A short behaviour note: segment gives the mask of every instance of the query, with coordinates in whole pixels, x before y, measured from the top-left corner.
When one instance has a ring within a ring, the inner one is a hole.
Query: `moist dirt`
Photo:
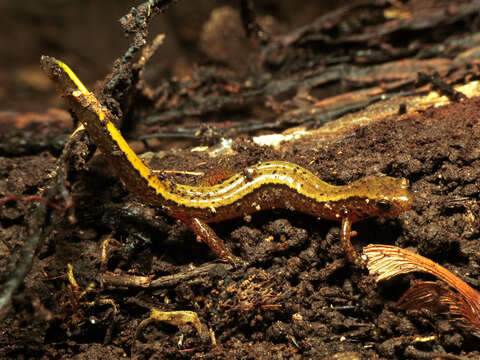
[[[59,224],[44,246],[24,284],[14,297],[12,313],[1,326],[1,357],[15,358],[114,359],[129,355],[136,328],[154,306],[164,311],[189,310],[197,313],[204,329],[201,337],[191,325],[151,324],[142,330],[136,341],[135,356],[140,359],[269,359],[276,358],[309,359],[332,359],[392,358],[445,351],[474,358],[479,356],[476,337],[450,323],[447,316],[422,312],[406,312],[395,309],[395,302],[419,275],[404,276],[378,285],[366,271],[347,262],[338,238],[338,224],[287,210],[259,212],[245,218],[213,224],[214,229],[234,252],[249,262],[249,267],[238,269],[218,262],[205,245],[197,243],[194,236],[184,225],[141,203],[125,191],[99,153],[71,179],[74,215]],[[392,219],[376,218],[353,224],[359,235],[352,240],[358,249],[369,243],[385,243],[413,249],[450,269],[475,286],[479,275],[480,157],[480,98],[473,98],[399,119],[389,119],[359,128],[345,138],[318,148],[297,139],[296,153],[285,153],[259,146],[247,139],[238,142],[236,155],[212,159],[197,152],[183,152],[152,159],[151,164],[167,169],[201,171],[207,174],[221,174],[224,167],[230,174],[258,161],[283,160],[299,163],[331,184],[345,184],[363,176],[381,173],[410,180],[414,201],[412,209]],[[36,192],[55,163],[54,156],[44,153],[36,156],[0,159],[0,189],[5,192],[27,195]],[[3,238],[0,259],[6,259],[11,251],[22,246],[23,218],[31,202],[16,201],[0,205]],[[104,273],[151,277],[153,286],[114,286],[100,282]],[[88,292],[75,303],[67,275],[67,264],[71,264],[80,292],[88,288]],[[118,240],[121,246],[111,240],[106,263],[101,265],[101,247],[106,238]],[[186,183],[202,183],[202,177],[177,177],[173,180]],[[206,266],[208,270],[181,279],[181,275]],[[0,273],[4,276],[12,269],[2,260]],[[159,285],[154,280],[169,277],[174,279]],[[420,337],[431,338],[427,341],[415,341]]]

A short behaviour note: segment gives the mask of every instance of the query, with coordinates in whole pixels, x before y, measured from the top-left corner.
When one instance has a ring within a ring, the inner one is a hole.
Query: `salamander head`
[[[370,176],[359,180],[351,184],[353,190],[357,195],[358,201],[365,203],[359,207],[363,209],[362,214],[357,215],[358,218],[378,216],[391,217],[399,214],[410,209],[412,205],[412,196],[409,190],[409,183],[407,179],[403,178],[396,178],[385,176]],[[358,203],[356,208],[359,208]]]

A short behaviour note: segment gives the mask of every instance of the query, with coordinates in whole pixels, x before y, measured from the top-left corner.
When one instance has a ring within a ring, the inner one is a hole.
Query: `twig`
[[[202,276],[207,274],[211,271],[213,271],[218,268],[222,271],[228,272],[233,269],[233,266],[229,264],[209,263],[196,268],[195,269],[176,274],[164,276],[154,280],[153,279],[150,285],[151,288],[156,288],[168,286],[173,286],[184,281],[189,280],[193,278],[197,278],[201,279]]]
[[[182,283],[196,277],[199,281],[203,276],[216,269],[227,272],[233,269],[233,266],[229,264],[209,263],[201,266],[171,275],[167,275],[150,281],[149,277],[131,277],[114,275],[107,273],[102,275],[102,280],[105,286],[121,286],[137,288],[141,287],[142,288],[148,287],[149,288],[160,288],[172,286]]]
[[[270,38],[268,34],[261,27],[256,20],[256,16],[254,8],[253,0],[241,0],[240,2],[241,16],[243,25],[246,33],[248,37],[255,37],[260,43],[264,43],[268,42]]]
[[[151,308],[151,312],[149,317],[141,322],[140,323],[137,328],[131,345],[131,357],[134,358],[136,341],[140,334],[142,330],[149,324],[153,322],[165,322],[175,326],[180,326],[186,324],[192,324],[195,328],[200,338],[202,334],[202,325],[198,316],[196,312],[190,311],[163,311],[159,309],[155,308]]]
[[[147,24],[153,16],[166,10],[170,4],[177,0],[149,0],[136,7],[132,8],[130,12],[121,18],[120,22],[124,30],[128,34],[135,34],[134,41],[121,58],[120,58],[118,66],[114,71],[111,78],[108,82],[103,90],[104,94],[113,94],[119,87],[120,83],[123,78],[125,69],[125,65],[131,62],[134,55],[146,45],[146,38],[148,34]]]
[[[42,222],[46,220],[47,216],[47,207],[46,203],[40,203],[31,216],[32,219],[28,226],[28,238],[22,249],[17,263],[13,272],[5,283],[0,291],[0,320],[3,320],[10,310],[11,299],[13,294],[21,284],[31,268],[36,254],[38,252],[42,245],[45,233],[49,233],[53,227],[51,223],[50,226],[45,226]],[[52,190],[56,190],[53,187],[44,193],[47,196],[51,195]],[[16,253],[11,255],[9,261],[12,261],[15,257]],[[40,228],[44,231],[39,231]]]
[[[453,86],[449,84],[444,80],[441,77],[438,72],[434,72],[432,75],[423,73],[424,72],[418,72],[418,81],[421,83],[428,83],[432,84],[433,88],[441,94],[446,96],[453,102],[459,102],[464,100],[468,97],[462,93],[455,90]]]

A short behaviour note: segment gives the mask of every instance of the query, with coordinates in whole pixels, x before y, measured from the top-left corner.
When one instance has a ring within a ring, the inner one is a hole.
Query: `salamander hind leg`
[[[361,266],[365,265],[361,257],[357,252],[351,242],[351,237],[357,235],[356,231],[351,231],[351,221],[348,217],[344,217],[341,224],[340,235],[342,246],[349,260],[356,265]]]
[[[223,240],[214,232],[212,228],[203,221],[197,218],[180,218],[181,221],[188,225],[191,230],[197,235],[198,240],[207,244],[210,248],[222,261],[226,262],[231,263],[238,266],[244,264],[244,261],[240,258],[232,254],[225,244]]]

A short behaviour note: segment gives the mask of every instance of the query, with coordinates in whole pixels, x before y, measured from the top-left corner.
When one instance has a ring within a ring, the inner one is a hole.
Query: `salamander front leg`
[[[215,254],[223,261],[231,263],[235,265],[241,265],[245,262],[241,258],[237,257],[230,252],[226,246],[223,240],[219,238],[209,225],[208,225],[203,221],[197,218],[189,218],[185,219],[181,218],[182,221],[197,235],[197,239],[202,242],[206,243]]]
[[[340,235],[342,246],[349,260],[356,265],[361,266],[364,264],[360,256],[357,252],[353,246],[351,242],[351,237],[356,235],[356,232],[351,230],[351,221],[348,217],[344,217],[341,224]]]

